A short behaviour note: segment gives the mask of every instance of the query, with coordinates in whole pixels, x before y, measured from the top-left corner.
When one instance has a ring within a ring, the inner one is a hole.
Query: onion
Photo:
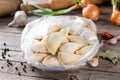
[[[111,22],[116,25],[120,25],[120,11],[116,10],[111,14]]]
[[[120,11],[119,11],[119,5],[118,4],[119,3],[119,0],[112,0],[113,11],[110,18],[112,23],[114,24],[120,26]],[[118,5],[118,6],[117,5]]]
[[[98,7],[94,4],[88,4],[87,6],[83,8],[82,13],[83,16],[90,19],[94,21],[98,20],[98,19],[100,16],[100,11]]]

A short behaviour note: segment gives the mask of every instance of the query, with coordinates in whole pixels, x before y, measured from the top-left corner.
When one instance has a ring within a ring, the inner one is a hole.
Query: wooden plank
[[[31,77],[25,76],[21,76],[14,74],[1,73],[0,74],[0,80],[54,80],[52,79],[46,79],[44,78],[45,79],[41,78]]]
[[[21,35],[21,34],[7,33],[0,32],[0,50],[1,48],[5,48],[5,47],[10,49],[11,50],[16,50],[20,51],[20,45],[21,41],[20,43],[21,39],[20,41]],[[7,46],[2,45],[4,44],[5,42]]]
[[[0,61],[0,67],[1,69],[0,69],[0,73],[17,74],[16,75],[19,73],[23,76],[30,76],[40,78],[53,79],[51,78],[56,79],[62,79],[66,80],[67,77],[68,79],[68,74],[76,74],[76,71],[72,72],[68,73],[70,72],[52,72],[39,70],[32,67],[25,63],[22,63],[23,65],[22,64],[21,66],[21,62],[16,62],[12,61],[11,63],[13,63],[13,65],[8,67],[7,64],[7,62],[5,61]],[[18,69],[19,70],[16,70],[16,66]],[[23,69],[25,68],[25,72]],[[24,67],[25,64],[26,68]],[[1,67],[5,67],[3,68],[1,68]],[[34,73],[33,71],[34,68]]]
[[[100,59],[100,63],[98,67],[94,68],[92,68],[89,66],[88,65],[84,67],[80,68],[81,71],[81,69],[84,70],[97,71],[103,71],[107,72],[120,73],[120,60],[119,63],[115,65],[108,61],[103,59]],[[13,61],[11,62],[16,64],[14,65],[18,64],[19,66],[22,61],[28,68],[29,69],[31,69],[28,67],[30,67],[25,61],[23,55],[23,53],[19,52],[11,51],[6,54],[10,54],[11,57],[8,57],[7,55],[6,59],[10,59],[8,60]],[[3,62],[1,63],[6,65],[6,60],[1,57],[0,56],[1,62],[0,63]],[[8,71],[6,72],[10,72],[12,71]],[[26,74],[28,74],[27,72]],[[1,71],[1,70],[0,69],[0,71]],[[3,71],[4,71],[4,70],[3,69]],[[6,71],[6,70],[5,69],[5,71]],[[14,70],[13,69],[13,71],[14,71]],[[29,71],[30,70],[28,70],[28,71]],[[31,71],[30,72],[31,74]]]
[[[81,70],[72,71],[58,72],[53,72],[43,71],[35,69],[34,68],[35,72],[31,73],[29,69],[29,67],[27,67],[27,73],[23,72],[22,73],[22,68],[20,68],[18,69],[20,70],[15,72],[15,67],[16,66],[18,67],[20,65],[15,64],[17,65],[15,65],[14,64],[14,68],[13,67],[12,65],[12,67],[14,70],[12,72],[12,69],[10,68],[6,70],[6,72],[1,72],[0,70],[0,73],[4,73],[7,74],[5,73],[12,75],[10,76],[14,75],[19,76],[17,77],[25,76],[27,78],[28,76],[28,78],[30,77],[43,79],[47,80],[46,79],[50,80],[48,79],[53,80],[119,80],[120,76],[120,74],[115,73],[101,72],[102,71],[98,72],[100,71],[95,71]],[[21,74],[21,76],[16,75],[18,74],[19,71]],[[10,72],[7,72],[8,70]],[[14,77],[16,76],[12,76]],[[4,68],[5,70],[5,67]],[[4,80],[4,77],[3,78]]]
[[[5,59],[9,59],[13,61],[16,61],[25,62],[24,58],[24,54],[22,52],[16,51],[10,51],[5,54],[7,55],[4,55]],[[0,50],[0,59],[4,59],[2,55],[3,50]]]
[[[13,17],[14,16],[7,16],[0,18],[0,32],[4,32],[7,33],[5,32],[10,33],[15,33],[19,34],[23,31],[24,27],[25,26],[21,27],[8,27],[8,23],[12,21]],[[29,16],[28,21],[29,22],[30,22],[38,18],[40,17],[34,17],[36,16],[32,17],[34,16]]]
[[[88,65],[80,69],[86,70],[95,71],[100,71],[109,72],[112,73],[110,72],[116,73],[120,73],[120,62],[119,60],[118,64],[114,65],[116,64],[113,64],[110,62],[106,60],[102,59],[100,59],[99,62],[99,66],[95,68],[93,68],[89,66]]]
[[[112,73],[99,72],[92,72],[92,73],[89,80],[120,80],[120,74]]]

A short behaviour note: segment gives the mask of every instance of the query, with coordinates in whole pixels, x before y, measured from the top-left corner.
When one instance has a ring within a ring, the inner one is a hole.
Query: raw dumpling
[[[82,56],[81,55],[73,54],[71,52],[71,54],[63,52],[59,52],[58,54],[58,58],[61,64],[71,64],[79,60]]]
[[[62,43],[68,42],[68,41],[63,33],[57,32],[55,32],[49,35],[48,36],[46,40],[46,46],[48,51],[53,55],[55,55],[58,49]]]
[[[50,66],[59,66],[60,64],[57,58],[54,56],[48,55],[50,56],[45,57],[43,61],[42,62],[43,65]]]
[[[63,28],[59,31],[61,32],[67,36],[69,34],[70,28],[66,27],[67,28]]]
[[[74,42],[68,42],[66,43],[61,45],[60,49],[59,47],[60,52],[62,52],[73,53],[81,47],[80,45]]]
[[[89,46],[86,46],[81,49],[77,51],[76,50],[76,54],[83,55],[87,53],[89,51],[91,51],[89,50],[93,47],[91,45],[87,45]]]
[[[44,43],[36,40],[37,41],[34,41],[31,48],[33,52],[38,52],[47,53],[48,52],[46,48]]]
[[[42,37],[40,36],[36,36],[35,39],[41,41],[42,39]]]
[[[80,46],[81,47],[82,47],[88,44],[86,40],[85,40],[79,36],[75,36],[71,35],[73,36],[68,36],[68,40],[71,42],[75,42],[79,44]]]
[[[60,25],[55,25],[55,26],[49,29],[48,30],[48,34],[52,33],[53,32],[59,32],[62,28],[62,26]]]
[[[45,57],[49,54],[43,53],[35,53],[33,54],[33,58],[36,62],[37,61],[41,62],[44,58]]]

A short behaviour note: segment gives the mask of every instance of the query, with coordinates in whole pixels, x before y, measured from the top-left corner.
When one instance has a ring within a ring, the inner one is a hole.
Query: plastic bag
[[[75,16],[46,16],[44,17],[40,17],[42,18],[33,21],[27,24],[25,28],[22,33],[21,44],[21,48],[25,55],[25,58],[28,64],[30,64],[35,67],[42,70],[55,71],[62,71],[76,69],[84,66],[88,60],[89,60],[95,56],[99,48],[99,42],[96,34],[97,32],[96,27],[93,21],[92,20],[81,17]],[[65,26],[63,27],[68,27],[70,28],[70,32],[73,34],[77,34],[83,38],[84,38],[89,41],[93,43],[93,46],[91,50],[87,53],[77,62],[69,65],[53,66],[46,66],[36,61],[32,60],[32,57],[33,53],[31,49],[32,41],[33,41],[35,37],[39,36],[43,37],[47,35],[47,31],[55,25],[58,24]]]

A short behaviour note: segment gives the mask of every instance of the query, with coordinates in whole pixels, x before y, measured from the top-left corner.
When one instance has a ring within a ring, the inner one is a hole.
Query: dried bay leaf
[[[97,56],[104,58],[109,60],[114,64],[118,62],[118,58],[117,53],[109,50],[104,51],[106,52],[98,52]]]

